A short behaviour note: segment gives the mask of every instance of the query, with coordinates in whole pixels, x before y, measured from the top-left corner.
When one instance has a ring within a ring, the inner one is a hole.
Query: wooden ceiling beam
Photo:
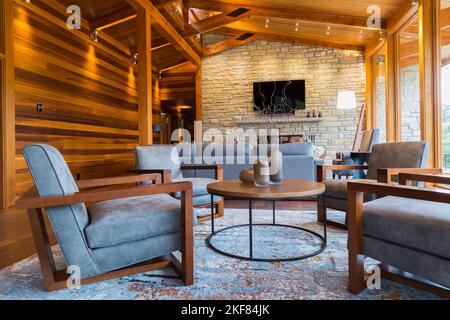
[[[258,39],[257,38],[256,34],[252,33],[243,33],[235,37],[223,40],[207,46],[203,50],[203,56],[205,57],[209,56],[240,46],[251,42]]]
[[[365,46],[352,45],[344,43],[339,43],[322,40],[318,40],[310,38],[293,36],[285,36],[277,34],[265,33],[257,33],[256,35],[257,39],[271,41],[275,41],[286,42],[296,44],[301,44],[320,47],[324,47],[333,48],[363,52],[365,51]]]
[[[253,12],[251,9],[246,9],[241,12],[237,12],[237,7],[232,10],[221,14],[215,15],[209,18],[190,24],[191,30],[188,30],[185,34],[185,36],[191,36],[195,34],[201,34],[212,31],[227,25],[231,23],[239,21],[250,18]]]
[[[154,24],[155,29],[171,43],[187,60],[191,61],[194,65],[199,66],[201,65],[201,58],[199,54],[189,45],[182,35],[179,34],[175,29],[165,18],[161,13],[152,3],[147,2],[151,9],[151,13],[153,18],[152,21]],[[139,1],[145,1],[143,0],[136,0]]]
[[[170,17],[174,22],[181,31],[182,29],[182,34],[191,47],[198,53],[196,54],[201,54],[202,50],[201,43],[194,38],[195,32],[190,32],[192,31],[189,24],[187,24],[182,15],[183,14],[181,10],[178,10],[174,2],[169,2],[160,8],[165,11]],[[185,35],[189,32],[192,35]]]
[[[137,18],[136,10],[131,7],[126,10],[122,9],[118,10],[113,13],[106,16],[101,17],[91,22],[90,24],[93,29],[99,30],[103,30],[111,27]]]
[[[332,14],[334,13],[318,12],[307,10],[276,8],[265,6],[252,6],[236,3],[228,3],[217,0],[211,0],[207,1],[199,0],[185,0],[185,5],[189,8],[195,8],[205,10],[213,11],[228,12],[240,8],[252,9],[252,15],[259,16],[279,18],[316,22],[337,25],[344,25],[350,27],[355,27],[367,29],[374,29],[367,26],[367,17],[360,17]],[[386,29],[386,21],[382,20],[381,25],[381,29]]]
[[[152,26],[165,38],[169,41],[180,54],[195,65],[200,67],[201,63],[201,58],[199,54],[189,45],[182,35],[179,34],[175,28],[171,25],[154,4],[147,0],[126,0],[137,10],[142,10],[142,8],[151,13],[152,19]]]
[[[334,48],[364,52],[365,50],[365,46],[355,45],[342,42],[329,41],[322,39],[317,39],[312,36],[308,37],[302,36],[297,36],[283,35],[275,33],[250,30],[241,31],[225,27],[217,30],[216,33],[229,36],[235,37],[244,32],[249,33],[256,33],[256,38],[260,40],[286,42],[296,44],[302,44],[314,46]]]
[[[397,11],[392,18],[389,19],[387,26],[387,35],[392,35],[397,32],[413,17],[418,13],[418,6],[417,4],[413,6],[411,0],[405,0]]]

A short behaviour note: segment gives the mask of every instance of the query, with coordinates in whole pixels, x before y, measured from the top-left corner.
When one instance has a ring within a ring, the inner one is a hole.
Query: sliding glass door
[[[441,3],[440,19],[441,23],[440,31],[441,43],[441,86],[441,102],[442,124],[442,134],[443,164],[446,169],[450,171],[450,1],[446,0],[442,0]]]

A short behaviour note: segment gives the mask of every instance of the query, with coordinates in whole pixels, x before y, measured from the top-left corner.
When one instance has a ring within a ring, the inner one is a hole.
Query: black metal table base
[[[327,243],[327,227],[325,222],[324,225],[324,232],[322,236],[316,232],[300,227],[289,225],[280,224],[276,223],[276,205],[274,200],[273,203],[273,223],[261,223],[255,224],[253,223],[252,204],[252,200],[249,200],[249,224],[244,224],[227,227],[215,232],[214,215],[213,196],[211,196],[211,219],[212,233],[206,240],[207,245],[216,252],[229,257],[247,261],[268,262],[285,262],[302,260],[313,257],[321,253],[326,249]],[[320,247],[315,251],[309,254],[287,258],[259,258],[254,256],[253,247],[253,226],[264,227],[276,227],[300,230],[309,234],[315,237],[321,241]],[[249,227],[249,255],[245,256],[234,254],[221,249],[216,246],[212,243],[214,237],[219,234],[228,230],[243,227]]]

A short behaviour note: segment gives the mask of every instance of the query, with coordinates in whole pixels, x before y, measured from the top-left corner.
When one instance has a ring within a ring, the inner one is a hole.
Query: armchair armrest
[[[317,171],[317,182],[322,182],[326,181],[328,171],[337,170],[364,170],[368,169],[368,166],[364,165],[317,165],[316,169]]]
[[[200,170],[213,170],[215,174],[215,179],[221,181],[223,180],[223,166],[221,165],[182,165],[181,168],[183,170],[195,170],[193,171]]]
[[[400,173],[399,176],[399,184],[401,185],[405,185],[409,184],[407,183],[412,181],[433,183],[438,184],[450,184],[450,176],[443,176],[432,174],[424,174],[404,173]],[[443,173],[444,172],[441,168],[439,174]]]
[[[84,191],[70,195],[56,196],[40,197],[37,193],[35,188],[26,193],[16,202],[15,207],[17,209],[33,209],[69,205],[83,203],[87,202],[92,203],[110,200],[160,194],[182,192],[182,197],[188,198],[192,199],[192,182],[178,182],[177,183],[173,183],[143,186],[132,186],[114,190],[100,190]]]
[[[405,173],[426,174],[438,174],[442,173],[442,169],[430,168],[382,168],[384,169],[378,169],[377,176],[377,178],[378,182],[387,183],[392,183],[392,177],[401,173]]]
[[[130,173],[134,173],[139,175],[152,174],[160,174],[162,178],[162,183],[171,183],[172,181],[172,173],[171,169],[129,169],[128,172]]]
[[[114,186],[112,185],[128,184],[142,182],[147,181],[151,181],[156,184],[160,184],[162,180],[160,174],[154,173],[153,174],[149,174],[129,176],[118,177],[95,179],[85,180],[81,180],[77,181],[77,185],[80,189],[97,187]]]

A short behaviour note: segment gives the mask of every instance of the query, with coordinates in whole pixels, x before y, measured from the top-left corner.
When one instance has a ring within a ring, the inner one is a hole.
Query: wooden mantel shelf
[[[323,117],[309,118],[305,117],[287,116],[270,116],[254,118],[248,118],[240,116],[236,117],[236,121],[241,124],[253,124],[276,123],[321,123],[324,119]]]

